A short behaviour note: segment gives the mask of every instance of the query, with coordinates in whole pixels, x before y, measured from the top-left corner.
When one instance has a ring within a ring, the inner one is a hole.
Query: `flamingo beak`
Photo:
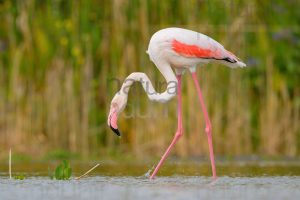
[[[110,112],[109,116],[108,117],[108,124],[113,132],[118,136],[121,136],[121,134],[119,130],[118,131],[117,120],[117,116],[118,118],[117,114],[116,109],[112,109]]]
[[[120,138],[121,134],[119,130],[114,128],[111,126],[110,125],[111,130],[118,136],[119,136]]]

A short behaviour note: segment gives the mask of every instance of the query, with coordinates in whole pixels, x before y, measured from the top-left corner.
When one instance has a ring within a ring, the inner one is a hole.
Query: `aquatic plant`
[[[72,170],[68,161],[64,160],[56,167],[56,168],[54,172],[51,172],[49,168],[48,171],[48,173],[50,178],[52,179],[61,180],[69,180],[72,174]]]
[[[24,174],[19,174],[12,177],[15,179],[18,180],[24,180],[26,178]]]

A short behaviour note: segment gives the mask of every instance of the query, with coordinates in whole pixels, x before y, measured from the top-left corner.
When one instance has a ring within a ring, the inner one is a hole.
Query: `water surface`
[[[14,165],[15,173],[27,172],[25,180],[12,180],[8,179],[7,173],[3,172],[5,166],[0,166],[2,173],[0,176],[0,200],[18,199],[29,200],[50,200],[54,199],[58,200],[99,199],[122,199],[126,200],[137,199],[149,200],[158,199],[174,200],[199,199],[204,199],[208,200],[213,199],[264,199],[268,200],[285,199],[299,199],[300,195],[300,169],[298,164],[294,165],[272,164],[265,163],[258,165],[246,165],[242,164],[230,165],[218,165],[219,178],[215,181],[210,178],[210,165],[203,165],[193,164],[189,165],[175,164],[165,165],[160,172],[159,176],[154,180],[150,180],[144,175],[150,167],[147,165],[138,165],[106,164],[101,165],[88,177],[78,180],[74,180],[64,181],[50,180],[46,175],[46,166],[41,164],[31,165],[31,172],[24,164]],[[73,164],[75,175],[79,175],[92,165],[88,166],[80,164]]]
[[[300,178],[284,176],[280,177],[259,177],[255,178],[241,177],[221,177],[213,183],[209,177],[188,177],[184,176],[164,177],[159,177],[152,181],[145,178],[127,177],[114,177],[96,176],[83,179],[78,181],[74,180],[68,181],[54,181],[44,177],[34,178],[30,178],[22,181],[10,180],[4,178],[0,179],[0,199],[6,200],[13,199],[34,200],[46,199],[70,199],[74,200],[81,199],[144,199],[142,200],[165,199],[175,200],[184,199],[268,199],[296,199],[300,197]]]

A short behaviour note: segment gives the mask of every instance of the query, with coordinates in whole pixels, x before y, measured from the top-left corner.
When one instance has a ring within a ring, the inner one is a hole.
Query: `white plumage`
[[[234,55],[230,52],[225,49],[222,45],[215,40],[201,33],[185,29],[179,28],[167,28],[159,31],[154,34],[150,40],[147,52],[154,63],[158,63],[163,61],[170,63],[172,67],[192,67],[200,63],[207,63],[212,61],[224,64],[230,67],[245,67],[246,65],[242,62]],[[209,50],[212,52],[217,52],[219,56],[211,59],[206,57],[205,58],[198,56],[189,56],[189,57],[179,54],[173,49],[172,44],[174,40],[175,40],[187,46],[186,49],[188,52],[188,46],[196,46],[202,49]],[[229,58],[237,62],[233,63],[223,60],[221,60],[225,58]]]

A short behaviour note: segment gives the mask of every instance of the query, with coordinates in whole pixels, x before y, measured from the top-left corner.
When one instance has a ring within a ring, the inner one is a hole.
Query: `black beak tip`
[[[111,126],[110,125],[111,130],[118,136],[119,136],[120,138],[121,134],[119,130],[114,128]]]

